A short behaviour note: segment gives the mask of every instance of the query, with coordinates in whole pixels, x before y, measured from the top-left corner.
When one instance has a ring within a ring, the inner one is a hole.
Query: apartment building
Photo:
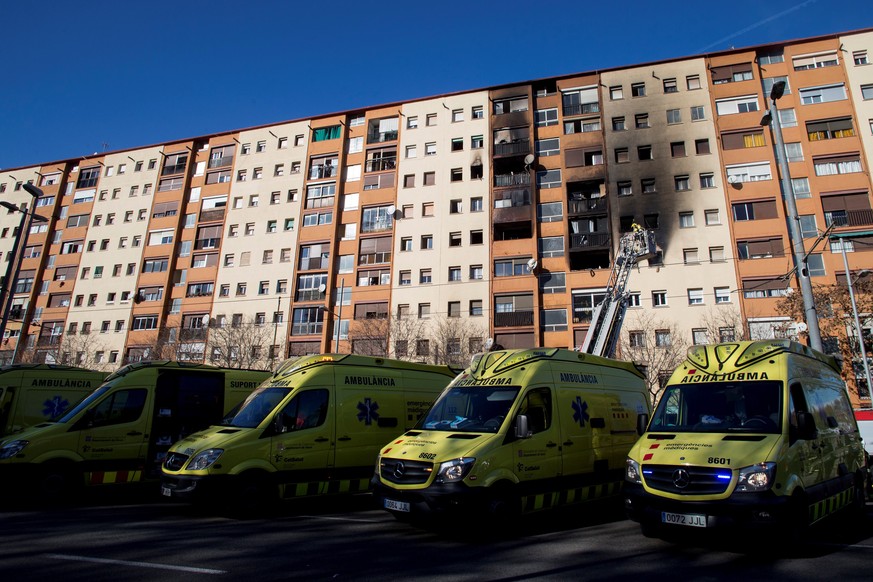
[[[796,334],[796,324],[776,307],[796,282],[772,134],[764,122],[772,85],[783,80],[786,88],[777,105],[812,283],[839,284],[873,266],[873,211],[869,170],[873,133],[873,31],[866,30],[427,97],[0,172],[0,197],[46,219],[32,224],[23,240],[20,270],[11,253],[21,214],[1,213],[0,254],[12,264],[13,282],[1,359],[77,362],[112,369],[123,363],[158,357],[264,367],[290,355],[326,352],[382,354],[418,360],[461,363],[482,347],[581,346],[595,307],[606,290],[619,238],[636,224],[655,232],[659,255],[638,265],[630,280],[631,302],[624,330],[632,342],[651,341],[658,346],[735,338],[735,322],[756,338]],[[30,182],[45,194],[35,201],[22,186]],[[848,251],[849,274],[841,257]]]

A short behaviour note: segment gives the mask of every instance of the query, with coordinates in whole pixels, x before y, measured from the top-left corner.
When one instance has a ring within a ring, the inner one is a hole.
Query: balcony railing
[[[572,234],[570,240],[570,248],[574,249],[597,248],[608,247],[610,243],[610,235],[607,233],[586,233],[582,234]]]
[[[862,210],[834,211],[825,213],[826,226],[830,227],[832,225],[839,227],[853,227],[869,225],[873,224],[873,210],[868,209]]]
[[[499,312],[494,314],[494,323],[495,327],[509,327],[532,326],[534,321],[534,315],[533,311],[516,311],[512,312]]]
[[[563,116],[569,116],[582,115],[598,113],[600,112],[600,105],[596,102],[591,103],[577,104],[563,106]]]
[[[220,244],[221,238],[209,238],[207,239],[201,239],[195,240],[194,249],[197,250],[208,249],[212,249],[217,248]]]
[[[317,289],[298,290],[295,296],[295,301],[319,301],[324,299],[324,293],[323,293]]]
[[[56,346],[60,344],[61,339],[61,335],[54,335],[50,336],[40,336],[37,341],[37,345],[42,347],[47,346]]]
[[[531,183],[530,174],[526,171],[521,173],[514,173],[498,175],[495,175],[495,187],[504,187],[520,185],[528,185]]]
[[[333,207],[335,199],[335,196],[322,196],[324,197],[312,198],[306,198],[305,209],[311,209]]]
[[[301,258],[299,262],[299,269],[302,270],[327,269],[330,263],[329,258]]]
[[[530,153],[530,140],[521,140],[508,143],[502,143],[494,144],[494,155],[524,155]]]
[[[365,166],[365,172],[376,172],[396,169],[396,157],[387,157],[385,158],[367,160]]]
[[[298,335],[321,335],[323,327],[323,322],[316,322],[314,323],[298,323],[292,325],[291,335],[297,336]]]
[[[214,209],[203,210],[200,212],[199,221],[201,222],[216,221],[223,220],[225,215],[225,208],[218,208]]]
[[[568,212],[570,215],[579,214],[583,214],[593,212],[602,213],[606,212],[606,199],[594,198],[596,199],[570,200],[568,203]]]
[[[211,158],[208,163],[208,168],[210,169],[228,166],[232,165],[233,159],[233,155],[229,156],[224,156],[215,158]]]
[[[382,132],[374,132],[368,133],[367,139],[367,143],[381,143],[391,141],[397,141],[398,133],[397,129],[392,131]]]
[[[311,167],[309,173],[309,179],[319,179],[333,177],[337,176],[338,172],[338,166],[332,165],[317,164]]]
[[[185,162],[180,164],[176,164],[171,166],[165,166],[161,172],[161,176],[164,176],[176,174],[180,174],[184,172],[186,166]]]

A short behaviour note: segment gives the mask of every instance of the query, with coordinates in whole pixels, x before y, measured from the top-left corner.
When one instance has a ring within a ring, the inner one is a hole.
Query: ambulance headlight
[[[776,463],[772,462],[765,462],[746,467],[740,469],[738,481],[735,491],[740,492],[755,492],[769,490],[772,486],[776,472]]]
[[[626,470],[625,477],[626,481],[633,483],[641,483],[640,468],[639,463],[631,458],[626,458]]]
[[[205,470],[218,460],[223,452],[223,449],[219,449],[207,449],[195,455],[188,463],[186,467],[187,470]]]
[[[8,459],[20,453],[29,443],[29,441],[23,440],[13,440],[5,443],[0,449],[0,459]]]
[[[468,457],[463,457],[441,463],[439,467],[435,481],[439,483],[456,482],[464,479],[472,468],[476,458]]]

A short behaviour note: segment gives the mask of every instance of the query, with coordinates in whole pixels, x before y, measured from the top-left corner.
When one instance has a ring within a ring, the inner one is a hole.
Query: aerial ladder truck
[[[621,237],[603,300],[594,309],[591,322],[580,351],[584,353],[605,357],[613,357],[619,337],[629,298],[628,283],[631,271],[638,261],[653,258],[657,253],[654,232],[646,230],[634,223],[631,232],[625,233]]]

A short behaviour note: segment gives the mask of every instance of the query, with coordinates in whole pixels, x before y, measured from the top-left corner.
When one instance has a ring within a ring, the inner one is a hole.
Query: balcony
[[[292,336],[307,335],[321,335],[323,327],[323,322],[314,322],[312,323],[298,323],[292,324],[291,334]]]
[[[338,166],[334,165],[316,164],[311,166],[309,172],[309,180],[336,177],[338,174]]]
[[[396,166],[396,157],[388,157],[384,158],[367,160],[365,166],[365,173],[394,170]]]
[[[529,139],[515,142],[494,144],[493,149],[493,153],[495,156],[516,155],[525,155],[531,152]]]
[[[494,327],[511,327],[532,326],[534,322],[534,311],[515,311],[513,312],[499,312],[494,314]]]
[[[208,168],[210,169],[231,166],[233,162],[233,156],[221,156],[223,157],[211,158],[208,163]]]
[[[367,138],[367,144],[378,143],[382,143],[392,141],[396,141],[398,136],[398,130],[391,130],[393,131],[377,132],[372,132],[368,133]]]
[[[180,336],[180,341],[205,340],[207,336],[208,328],[184,328]]]
[[[52,335],[50,336],[40,336],[37,340],[37,346],[43,347],[48,346],[59,346],[61,339],[61,335]]]
[[[325,294],[317,289],[307,289],[303,290],[298,290],[295,295],[295,301],[303,302],[310,301],[320,301],[324,300]]]
[[[529,221],[533,220],[533,206],[530,204],[523,204],[523,205],[494,208],[492,220],[494,224],[511,223]]]
[[[218,248],[220,244],[221,238],[209,238],[207,239],[201,239],[195,240],[194,247],[195,250],[212,249]]]
[[[330,265],[330,261],[329,257],[320,258],[316,257],[317,258],[301,258],[299,262],[299,270],[305,270],[328,269]]]
[[[563,116],[573,116],[593,114],[600,113],[600,106],[598,102],[594,102],[590,103],[563,105]]]
[[[322,196],[324,197],[311,198],[307,198],[305,204],[305,209],[310,210],[308,209],[329,208],[334,206],[335,196]]]
[[[610,244],[610,237],[609,233],[582,233],[578,234],[571,234],[570,239],[570,250],[589,249],[597,249],[608,248]]]
[[[165,176],[184,173],[186,165],[185,163],[182,163],[164,167],[161,172],[161,176]]]
[[[202,210],[200,213],[199,218],[199,222],[219,221],[223,220],[225,216],[225,208],[217,208],[216,209]]]
[[[826,225],[829,227],[833,225],[837,227],[853,227],[864,226],[873,224],[873,210],[869,209],[861,210],[846,210],[825,212]]]
[[[607,203],[605,198],[591,198],[593,199],[572,200],[568,201],[568,215],[579,215],[593,213],[603,214],[606,211]]]
[[[515,173],[495,175],[495,180],[494,187],[507,187],[521,185],[529,185],[531,182],[530,172],[522,172],[520,173]]]

